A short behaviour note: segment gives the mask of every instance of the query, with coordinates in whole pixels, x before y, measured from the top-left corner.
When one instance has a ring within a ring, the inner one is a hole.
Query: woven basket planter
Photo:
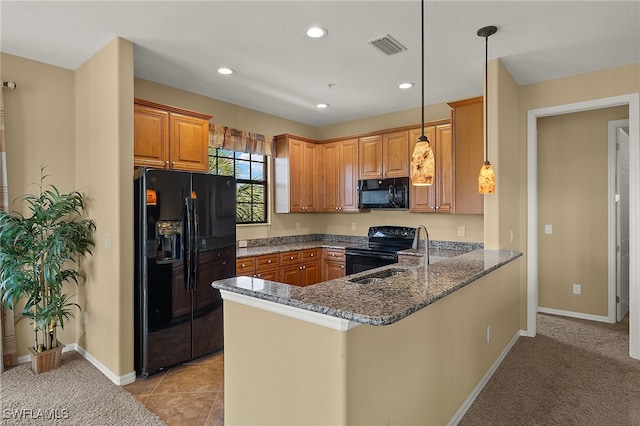
[[[58,341],[58,346],[55,348],[41,352],[36,352],[33,347],[28,349],[31,355],[32,370],[35,374],[39,374],[53,370],[57,368],[61,365],[61,353],[64,346]]]

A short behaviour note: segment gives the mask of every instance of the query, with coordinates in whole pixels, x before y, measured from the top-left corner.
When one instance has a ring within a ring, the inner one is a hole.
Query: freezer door
[[[140,265],[136,281],[136,305],[138,309],[136,316],[136,371],[141,375],[147,375],[166,367],[191,359],[191,318],[192,296],[185,283],[184,254],[185,232],[183,221],[185,198],[190,196],[190,173],[160,170],[146,170],[141,173],[136,200],[136,218],[139,228],[136,233],[136,263]]]

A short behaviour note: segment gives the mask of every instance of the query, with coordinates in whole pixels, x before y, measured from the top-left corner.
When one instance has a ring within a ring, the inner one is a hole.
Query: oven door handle
[[[373,252],[367,253],[358,253],[346,252],[346,256],[364,257],[375,258],[386,260],[396,260],[396,255],[392,254],[380,253]]]

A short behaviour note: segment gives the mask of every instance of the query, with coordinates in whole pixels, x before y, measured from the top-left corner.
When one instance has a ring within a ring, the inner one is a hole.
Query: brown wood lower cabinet
[[[280,258],[281,267],[280,270],[280,282],[293,285],[301,286],[305,286],[317,283],[321,281],[322,277],[320,266],[320,255],[321,249],[317,248],[281,253]]]
[[[314,284],[320,282],[323,278],[321,267],[321,249],[317,248],[309,249],[297,250],[254,257],[239,258],[236,262],[236,276],[250,276],[293,285],[304,286]]]
[[[323,249],[323,281],[326,281],[334,279],[345,277],[345,250],[341,249]]]

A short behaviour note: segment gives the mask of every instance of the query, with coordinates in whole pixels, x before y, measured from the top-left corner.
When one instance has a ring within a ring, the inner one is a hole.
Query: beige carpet
[[[459,425],[551,425],[610,426],[640,425],[640,361],[629,358],[628,322],[608,324],[549,315],[539,314],[536,338],[521,337],[517,342],[462,420]]]
[[[12,368],[0,374],[0,425],[6,425],[122,425],[165,425],[162,421],[126,390],[114,384],[96,368],[74,351],[62,353],[62,365],[57,370],[37,375],[31,372],[29,363]]]

